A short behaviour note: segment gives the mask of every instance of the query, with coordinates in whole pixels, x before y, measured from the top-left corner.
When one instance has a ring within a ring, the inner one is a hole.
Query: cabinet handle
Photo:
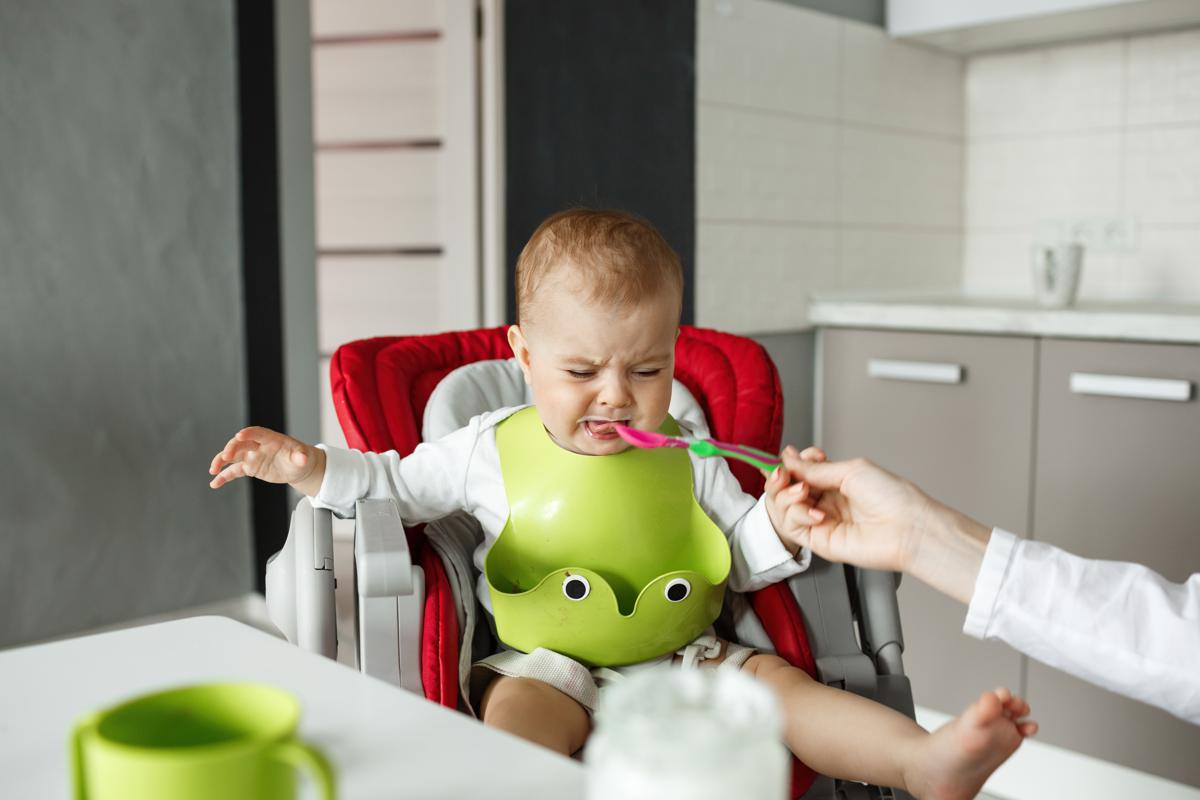
[[[1192,390],[1192,381],[1176,379],[1158,379],[1127,376],[1071,372],[1069,381],[1070,391],[1077,394],[1083,394],[1144,399],[1152,399],[1185,402],[1191,400]]]
[[[869,359],[867,366],[868,377],[876,378],[920,382],[926,383],[955,384],[961,383],[963,378],[963,367],[957,364],[947,363],[909,361],[886,359]]]

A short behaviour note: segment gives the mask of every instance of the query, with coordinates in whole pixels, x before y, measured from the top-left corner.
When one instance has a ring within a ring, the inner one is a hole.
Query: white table
[[[470,718],[224,617],[193,618],[0,652],[0,796],[16,798],[62,798],[70,795],[66,741],[74,721],[86,711],[107,707],[127,697],[168,686],[204,681],[249,679],[269,682],[294,692],[302,701],[301,737],[321,748],[337,768],[339,798],[581,797],[585,791],[583,765],[485,726]]]

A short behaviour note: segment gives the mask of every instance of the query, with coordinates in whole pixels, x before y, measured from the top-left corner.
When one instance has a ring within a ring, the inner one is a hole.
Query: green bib
[[[498,636],[509,646],[528,653],[541,646],[593,666],[614,666],[639,662],[673,652],[698,637],[719,615],[731,561],[727,539],[694,499],[690,461],[685,450],[670,448],[648,450],[632,448],[611,456],[586,456],[567,451],[553,442],[533,406],[513,414],[495,428],[504,485],[510,509],[508,520],[484,562]],[[670,417],[661,429],[667,434],[679,433]]]

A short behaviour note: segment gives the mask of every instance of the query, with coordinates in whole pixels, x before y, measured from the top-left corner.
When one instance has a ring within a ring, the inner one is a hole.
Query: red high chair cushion
[[[379,452],[393,449],[406,456],[420,443],[424,408],[436,384],[454,368],[480,360],[508,358],[512,356],[504,327],[421,336],[372,338],[349,343],[337,349],[331,362],[331,385],[335,410],[350,448]],[[676,347],[675,375],[694,395],[702,407],[714,438],[738,442],[772,452],[779,450],[783,418],[782,392],[776,368],[760,345],[748,338],[682,325]],[[425,571],[427,597],[423,616],[422,679],[427,698],[454,709],[458,701],[458,626],[452,591],[440,561],[416,528],[408,532],[415,559]],[[785,583],[780,583],[751,594],[751,604],[781,657],[816,678],[815,665],[800,612]],[[745,491],[757,497],[763,491],[764,477],[751,466],[732,460],[729,466]],[[793,798],[804,794],[816,776],[807,766],[795,760],[792,780]]]

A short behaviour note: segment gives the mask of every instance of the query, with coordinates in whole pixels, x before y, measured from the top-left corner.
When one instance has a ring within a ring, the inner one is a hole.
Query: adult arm
[[[992,532],[971,599],[963,632],[977,638],[998,639],[1037,660],[1115,692],[1158,707],[1192,723],[1200,725],[1200,572],[1182,583],[1173,583],[1141,564],[1084,559],[1045,543],[1023,540],[999,529]]]
[[[915,485],[864,460],[811,464],[790,449],[783,454],[792,477],[808,484],[827,518],[801,536],[815,553],[830,560],[907,573],[969,606],[963,631],[978,638],[998,639],[1038,660],[1113,691],[1156,706],[1193,723],[1200,724],[1200,573],[1177,585],[1139,564],[1087,560],[1041,542],[1023,541],[1003,531],[993,530],[929,497]]]

